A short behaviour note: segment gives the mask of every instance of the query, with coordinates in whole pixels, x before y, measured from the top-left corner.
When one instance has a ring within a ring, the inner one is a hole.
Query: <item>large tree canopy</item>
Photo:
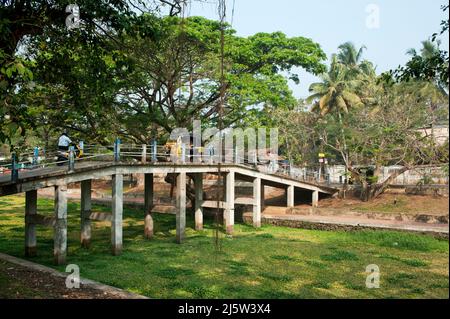
[[[80,28],[69,31],[66,26],[65,21],[69,13],[66,13],[66,6],[72,3],[68,0],[48,1],[18,0],[2,0],[0,10],[0,122],[1,126],[0,135],[0,141],[8,140],[11,145],[15,135],[26,136],[27,129],[37,127],[28,107],[28,101],[23,99],[21,91],[29,85],[31,80],[35,80],[36,84],[43,84],[42,79],[38,80],[33,74],[33,70],[41,66],[42,61],[36,62],[34,55],[26,56],[27,51],[31,50],[33,54],[46,54],[47,47],[60,47],[59,58],[61,63],[55,65],[60,66],[67,62],[66,66],[56,71],[57,75],[68,76],[71,70],[71,58],[79,47],[100,49],[103,45],[108,33],[118,34],[124,30],[130,29],[132,25],[134,14],[130,8],[130,1],[116,0],[83,0],[77,1],[82,19]],[[55,62],[56,57],[53,52],[48,52],[53,58],[51,62]],[[39,47],[40,53],[35,49]],[[65,90],[60,90],[60,95]]]
[[[95,42],[79,41],[79,36],[71,35],[64,41],[49,42],[47,36],[36,37],[27,43],[26,57],[34,74],[34,86],[22,86],[16,95],[27,107],[23,109],[29,123],[39,123],[40,128],[33,131],[43,138],[62,126],[88,140],[109,143],[116,136],[121,136],[135,142],[147,142],[153,137],[161,137],[178,127],[190,127],[194,119],[202,119],[205,125],[212,125],[217,121],[220,92],[220,41],[222,25],[218,22],[199,17],[183,19],[169,16],[161,17],[147,13],[134,18],[127,31],[120,34],[111,33]],[[246,38],[236,36],[230,25],[225,25],[225,81],[226,91],[225,126],[242,124],[249,112],[263,113],[264,108],[291,108],[297,104],[288,85],[288,78],[299,81],[298,75],[290,71],[295,67],[300,67],[315,74],[321,73],[324,69],[325,56],[319,45],[308,39],[300,37],[289,38],[282,33],[262,33]]]
[[[130,75],[130,86],[121,92],[122,105],[122,114],[127,123],[126,132],[135,139],[148,140],[150,134],[155,134],[148,128],[157,125],[168,133],[175,127],[189,127],[193,119],[201,119],[206,122],[214,123],[217,119],[217,108],[220,95],[220,23],[199,17],[192,17],[185,20],[171,17],[156,20],[149,16],[149,23],[157,23],[162,34],[156,41],[149,41],[146,37],[133,38],[127,43],[128,53],[135,65],[134,71]],[[322,62],[325,58],[320,46],[309,39],[300,37],[290,38],[279,32],[270,34],[262,33],[246,38],[236,36],[234,30],[227,26],[225,32],[226,103],[225,124],[229,125],[242,119],[250,107],[261,105],[269,105],[273,107],[293,107],[296,102],[289,88],[285,73],[298,82],[298,75],[289,73],[293,67],[301,67],[315,74],[321,73],[324,69]]]

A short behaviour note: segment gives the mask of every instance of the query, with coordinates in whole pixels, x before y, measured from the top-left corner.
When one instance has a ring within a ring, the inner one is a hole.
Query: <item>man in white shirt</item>
[[[61,150],[66,151],[68,150],[70,145],[72,142],[72,141],[68,136],[66,131],[65,130],[59,138],[58,141],[58,149]]]

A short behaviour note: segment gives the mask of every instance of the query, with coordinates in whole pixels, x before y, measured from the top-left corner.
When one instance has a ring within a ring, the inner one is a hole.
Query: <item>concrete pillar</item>
[[[198,232],[199,231],[203,230],[203,206],[202,208],[203,200],[203,173],[194,174],[195,199],[195,228]]]
[[[253,225],[256,229],[257,228],[261,227],[261,179],[259,178],[255,178],[253,182],[253,195],[254,199],[253,212]]]
[[[287,207],[289,208],[293,208],[295,205],[295,187],[293,185],[289,185],[287,188]]]
[[[176,218],[176,239],[177,243],[181,244],[185,238],[186,216],[186,173],[185,172],[178,174],[177,178],[176,189],[176,201],[177,205]]]
[[[112,180],[112,209],[111,232],[112,254],[115,255],[120,255],[122,251],[122,230],[123,208],[123,175],[119,174],[117,175],[113,175]]]
[[[60,186],[55,186],[55,197],[54,212],[55,216],[54,231],[54,260],[56,265],[61,265],[66,263],[67,247],[67,185],[62,185]]]
[[[142,164],[146,164],[147,160],[147,145],[145,144],[143,145],[142,146],[142,155],[141,162]]]
[[[316,208],[317,207],[319,206],[319,191],[313,191],[312,198],[312,207]]]
[[[261,211],[264,211],[265,207],[265,186],[262,181],[261,184],[261,190],[260,195]]]
[[[152,215],[152,210],[154,206],[154,178],[153,174],[145,174],[145,189],[144,194],[145,200],[144,198],[145,204],[145,223],[144,234],[145,238],[149,239],[153,238],[154,232],[154,225]]]
[[[225,219],[226,234],[233,235],[234,221],[235,199],[235,172],[231,172],[226,175],[226,208],[224,213]]]
[[[92,184],[92,180],[86,180],[81,182],[81,239],[80,237],[81,242],[81,246],[85,248],[89,248],[91,241],[91,223],[90,216],[92,212],[91,196]]]
[[[33,215],[37,215],[37,190],[34,190],[26,192],[25,203],[25,257],[32,257],[36,256],[37,251],[36,228],[35,224],[30,222],[28,219]]]

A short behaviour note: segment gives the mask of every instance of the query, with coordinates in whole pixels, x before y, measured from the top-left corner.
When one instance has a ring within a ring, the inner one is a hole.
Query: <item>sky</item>
[[[348,41],[352,42],[359,48],[362,44],[367,47],[363,57],[377,65],[377,73],[394,69],[400,65],[404,65],[409,59],[406,53],[410,48],[420,49],[422,41],[427,39],[434,33],[441,31],[440,22],[447,17],[441,9],[441,5],[448,4],[448,0],[271,0],[235,0],[234,13],[232,16],[233,0],[227,0],[228,14],[228,23],[233,16],[233,27],[239,36],[249,36],[259,32],[272,32],[281,31],[291,37],[298,36],[307,37],[320,44],[325,53],[329,57],[336,52],[339,45]],[[189,10],[189,16],[198,15],[217,20],[218,16],[215,1],[210,0],[205,3],[194,3]],[[299,69],[301,83],[297,85],[289,83],[297,99],[307,97],[309,85],[318,81],[316,77]],[[448,50],[449,44],[448,38],[443,37],[441,47]]]

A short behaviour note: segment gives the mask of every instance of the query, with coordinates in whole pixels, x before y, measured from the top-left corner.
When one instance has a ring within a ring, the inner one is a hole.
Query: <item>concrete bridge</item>
[[[174,174],[176,178],[176,241],[181,244],[185,238],[186,216],[186,185],[189,177],[194,181],[195,193],[195,230],[203,230],[203,208],[219,208],[223,210],[225,230],[229,234],[233,234],[234,214],[236,205],[246,205],[253,206],[253,227],[261,227],[261,207],[264,202],[264,186],[270,186],[285,189],[287,194],[287,207],[294,207],[295,196],[309,197],[312,206],[318,206],[320,198],[336,194],[337,190],[332,188],[302,181],[288,176],[261,172],[254,166],[239,164],[216,164],[190,163],[180,164],[155,162],[150,163],[100,162],[79,161],[76,169],[58,166],[21,171],[16,179],[11,179],[9,174],[0,175],[0,197],[25,192],[25,256],[32,256],[36,254],[36,225],[43,225],[54,228],[54,258],[56,264],[65,264],[67,251],[67,184],[81,182],[81,244],[85,247],[89,247],[91,239],[91,220],[111,221],[111,234],[112,254],[119,255],[122,250],[123,181],[123,174],[145,174],[145,211],[143,215],[145,222],[144,236],[150,239],[153,235],[153,220],[151,214],[154,204],[153,178],[154,174]],[[92,180],[112,176],[112,214],[91,213],[91,190]],[[205,174],[220,174],[224,176],[224,199],[215,201],[207,201],[203,199],[203,180]],[[47,217],[37,213],[37,190],[54,186],[55,192],[54,217]],[[235,192],[235,180],[241,180],[253,183],[253,198],[237,198]]]

